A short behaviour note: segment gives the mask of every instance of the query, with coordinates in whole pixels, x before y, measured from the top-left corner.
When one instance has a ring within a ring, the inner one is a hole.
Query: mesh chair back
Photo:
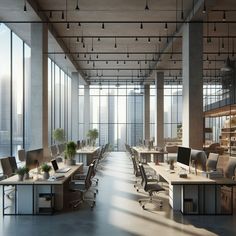
[[[132,159],[134,171],[135,176],[138,177],[140,174],[138,170],[137,162],[136,161],[134,156],[132,156]]]
[[[91,181],[93,169],[93,164],[90,164],[88,170],[85,180],[85,185],[86,189],[89,189],[90,185],[91,187],[92,181]]]
[[[19,151],[18,149],[18,157],[21,162],[22,162],[26,160],[26,154],[24,149],[20,149]]]
[[[8,157],[0,159],[1,164],[3,173],[6,177],[9,177],[13,175],[13,173],[14,173],[12,168]]]
[[[234,159],[229,159],[229,160],[225,169],[224,172],[226,178],[231,178],[235,176],[236,162],[236,160]]]
[[[10,165],[12,169],[12,173],[15,174],[17,169],[17,165],[15,156],[10,156],[12,157],[8,157],[10,164]]]
[[[215,153],[210,153],[206,163],[206,168],[208,171],[211,170],[216,170],[218,160],[219,156],[219,154]]]
[[[145,191],[147,191],[147,177],[145,171],[145,170],[142,164],[140,162],[139,166],[142,179],[142,183],[141,183],[143,186]]]

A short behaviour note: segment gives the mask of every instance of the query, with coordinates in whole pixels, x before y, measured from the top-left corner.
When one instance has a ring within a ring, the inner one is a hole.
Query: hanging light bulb
[[[116,37],[115,38],[115,43],[114,48],[117,48]]]
[[[226,13],[227,12],[223,11],[223,16],[222,20],[225,21],[226,21]]]
[[[148,43],[152,42],[150,41],[150,37],[148,37]]]
[[[169,24],[165,23],[165,28],[163,29],[168,30],[168,25]]]
[[[79,37],[77,37],[77,41],[75,42],[79,43]]]
[[[216,31],[216,23],[214,23],[214,28],[213,29],[215,33]]]
[[[64,56],[65,61],[67,58],[66,53]]]
[[[68,21],[67,23],[67,27],[66,27],[68,31],[70,29],[70,25]]]
[[[141,29],[143,29],[143,25],[141,21],[140,28]]]
[[[81,27],[81,23],[79,21],[78,26]]]
[[[98,59],[99,58],[98,53],[96,57]]]
[[[98,37],[97,41],[101,41],[100,37]]]
[[[50,11],[49,14],[49,18],[52,18],[52,11]]]
[[[206,12],[206,5],[204,0],[204,3],[202,13],[205,14]]]
[[[102,25],[102,29],[105,29],[105,26],[103,22]]]
[[[148,1],[149,0],[146,0],[146,3],[145,10],[149,10]]]
[[[137,38],[136,36],[135,41],[138,41],[138,37]]]
[[[77,4],[75,10],[80,10],[78,0],[77,0]]]
[[[62,11],[61,18],[63,21],[65,17],[64,15],[64,11]]]
[[[222,38],[222,45],[221,46],[223,50],[224,48],[224,38]]]
[[[80,54],[79,56],[79,52],[77,55],[77,58],[79,58]]]
[[[26,12],[27,11],[26,0],[24,2],[24,12]]]

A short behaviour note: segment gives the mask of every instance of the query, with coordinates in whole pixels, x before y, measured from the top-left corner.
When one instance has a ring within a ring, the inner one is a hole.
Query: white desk
[[[201,176],[200,172],[198,175],[188,174],[188,178],[180,178],[179,175],[180,169],[175,168],[175,173],[170,173],[169,169],[168,171],[169,166],[165,163],[160,163],[158,166],[153,163],[147,163],[151,168],[164,179],[168,182],[169,186],[169,203],[173,210],[181,211],[184,214],[222,214],[221,207],[221,198],[220,194],[222,185],[226,185],[231,187],[236,185],[236,182],[230,179],[226,179],[224,178],[214,180]],[[232,214],[233,209],[231,208],[230,214]],[[188,210],[191,208],[192,206],[192,210]],[[231,188],[232,192],[234,190]],[[186,208],[190,206],[190,208]]]
[[[88,166],[92,161],[100,148],[101,147],[85,147],[76,151],[76,157],[75,155],[76,162],[82,163],[86,166]]]
[[[71,167],[71,168],[67,173],[63,173],[64,177],[60,179],[52,181],[42,179],[42,175],[38,175],[38,179],[35,179],[36,175],[36,170],[32,170],[30,174],[32,178],[22,181],[18,181],[18,174],[4,180],[0,181],[0,183],[3,187],[2,195],[3,203],[3,215],[29,215],[38,214],[38,204],[39,194],[53,194],[54,198],[54,209],[59,211],[64,209],[68,207],[68,199],[69,183],[74,174],[81,169],[83,165],[81,163]],[[14,203],[13,201],[14,212],[5,212],[5,187],[9,185],[14,186],[15,190]],[[61,163],[59,163],[59,168],[62,168],[64,165]],[[50,175],[55,175],[54,171],[50,171]]]
[[[132,148],[137,154],[139,158],[139,161],[146,163],[149,161],[151,161],[151,154],[152,156],[152,161],[155,162],[158,160],[158,162],[163,162],[164,160],[164,156],[165,154],[168,155],[168,152],[164,151],[161,151],[152,149],[150,150],[146,148],[138,147],[132,147]]]

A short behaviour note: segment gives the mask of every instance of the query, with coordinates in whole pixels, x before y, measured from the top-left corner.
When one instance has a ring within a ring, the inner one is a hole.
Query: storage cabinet
[[[236,156],[236,127],[232,127],[228,128],[222,128],[221,131],[220,142],[221,146],[225,148],[230,155],[235,156]]]

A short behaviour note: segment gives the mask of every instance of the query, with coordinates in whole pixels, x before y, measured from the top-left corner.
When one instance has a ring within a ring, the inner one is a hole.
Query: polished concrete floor
[[[134,180],[132,172],[132,164],[126,153],[111,153],[103,162],[103,169],[98,171],[99,183],[99,192],[97,199],[96,206],[92,212],[87,205],[82,205],[76,210],[51,216],[0,216],[0,236],[28,235],[37,236],[60,235],[64,236],[81,235],[107,236],[126,235],[158,235],[165,236],[172,235],[176,236],[181,235],[191,235],[195,236],[206,235],[236,235],[236,216],[184,216],[180,213],[174,213],[169,206],[166,194],[164,193],[160,195],[164,202],[164,206],[162,209],[158,208],[152,208],[148,211],[143,210],[138,203],[138,199],[146,196],[144,192],[139,193],[133,188]]]

